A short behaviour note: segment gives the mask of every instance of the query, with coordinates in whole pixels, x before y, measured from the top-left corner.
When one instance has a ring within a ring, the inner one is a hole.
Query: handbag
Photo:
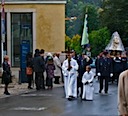
[[[33,71],[34,70],[30,67],[26,67],[26,74],[28,75],[32,75]]]

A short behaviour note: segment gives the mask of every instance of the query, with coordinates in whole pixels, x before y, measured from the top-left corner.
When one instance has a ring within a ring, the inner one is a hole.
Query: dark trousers
[[[60,84],[59,81],[60,76],[54,76],[55,79],[54,83],[56,84]]]
[[[114,75],[114,81],[116,78],[117,81],[117,85],[118,83],[120,72],[115,72]]]
[[[5,84],[5,88],[3,89],[5,89],[4,93],[8,93],[8,84]]]
[[[83,90],[83,87],[82,78],[78,77],[77,80],[77,96],[79,94],[82,99]],[[80,92],[79,90],[80,87]]]
[[[105,89],[104,90],[106,94],[108,91],[108,87],[109,77],[104,76],[100,76],[100,91],[99,89],[100,93],[103,89],[104,82],[105,80]]]
[[[42,88],[43,89],[45,89],[44,78],[43,72],[35,72],[35,79],[36,89],[38,90]]]
[[[30,88],[32,84],[33,79],[33,75],[27,75],[28,81],[28,88]]]

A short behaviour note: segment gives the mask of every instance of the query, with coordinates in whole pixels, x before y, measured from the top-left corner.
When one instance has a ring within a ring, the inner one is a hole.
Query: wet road
[[[81,101],[79,97],[77,100],[69,101],[68,100],[64,98],[64,94],[63,87],[54,88],[53,90],[37,91],[36,91],[32,93],[28,93],[16,96],[5,98],[0,99],[0,116],[94,116],[115,116],[118,114],[117,111],[117,85],[115,84],[111,85],[110,83],[109,88],[109,94],[107,95],[98,93],[98,83],[95,79],[94,85],[95,89],[94,94],[94,100],[92,101]]]

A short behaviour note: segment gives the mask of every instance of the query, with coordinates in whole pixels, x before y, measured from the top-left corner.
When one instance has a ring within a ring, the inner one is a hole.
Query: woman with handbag
[[[5,89],[4,87],[5,91],[4,89],[4,94],[9,95],[11,94],[8,92],[8,86],[10,82],[10,77],[11,79],[10,75],[11,75],[10,65],[8,64],[9,58],[7,55],[5,56],[4,57],[3,66],[2,64],[3,68],[3,72],[2,77],[3,75],[3,81],[5,85]]]
[[[32,53],[28,53],[26,57],[26,73],[28,80],[28,89],[34,89],[30,86],[32,85],[33,75],[33,60]]]

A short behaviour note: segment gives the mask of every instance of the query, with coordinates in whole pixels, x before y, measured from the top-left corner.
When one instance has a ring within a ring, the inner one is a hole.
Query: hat
[[[52,54],[49,52],[48,51],[47,56],[51,56],[52,58]]]
[[[52,60],[52,57],[50,56],[49,55],[48,60]]]

